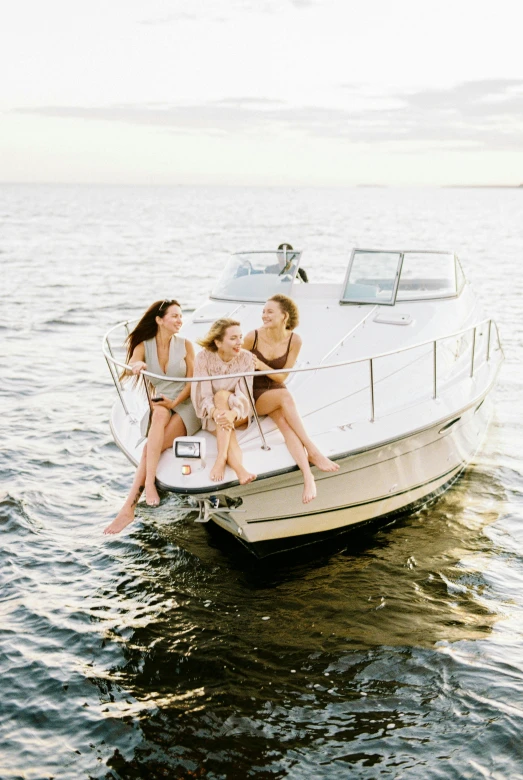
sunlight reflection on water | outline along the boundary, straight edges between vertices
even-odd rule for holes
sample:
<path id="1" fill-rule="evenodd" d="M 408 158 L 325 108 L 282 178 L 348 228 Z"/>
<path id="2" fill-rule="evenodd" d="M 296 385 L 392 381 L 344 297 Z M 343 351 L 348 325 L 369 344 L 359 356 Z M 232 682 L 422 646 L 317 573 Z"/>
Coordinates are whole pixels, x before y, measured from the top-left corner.
<path id="1" fill-rule="evenodd" d="M 520 453 L 521 335 L 521 192 L 508 190 L 292 190 L 2 186 L 0 192 L 3 219 L 1 328 L 4 360 L 0 393 L 4 411 L 0 457 L 2 548 L 1 778 L 82 777 L 322 778 L 373 777 L 452 778 L 491 776 L 519 777 L 523 660 L 521 633 L 523 577 L 520 552 L 523 481 Z M 151 300 L 173 295 L 195 306 L 231 250 L 277 246 L 284 239 L 305 250 L 303 261 L 311 279 L 341 279 L 352 247 L 454 249 L 499 324 L 507 357 L 497 394 L 497 414 L 477 464 L 438 503 L 377 532 L 352 536 L 312 554 L 259 565 L 223 536 L 181 517 L 171 496 L 155 511 L 140 507 L 138 523 L 124 536 L 107 541 L 100 533 L 121 502 L 131 478 L 131 467 L 112 442 L 107 421 L 114 390 L 99 349 L 102 334 L 116 321 L 138 315 Z"/>

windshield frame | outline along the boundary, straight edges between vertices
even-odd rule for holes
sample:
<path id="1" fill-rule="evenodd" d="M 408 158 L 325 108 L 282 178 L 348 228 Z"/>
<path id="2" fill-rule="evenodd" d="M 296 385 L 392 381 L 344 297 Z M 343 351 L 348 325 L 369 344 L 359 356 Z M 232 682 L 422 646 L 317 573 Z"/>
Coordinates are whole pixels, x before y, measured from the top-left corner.
<path id="1" fill-rule="evenodd" d="M 467 281 L 456 253 L 439 250 L 378 250 L 359 248 L 354 248 L 352 252 L 345 276 L 339 301 L 340 305 L 363 304 L 369 304 L 393 306 L 397 303 L 423 302 L 431 300 L 446 300 L 459 297 Z M 347 287 L 356 254 L 398 254 L 400 258 L 396 272 L 395 282 L 390 300 L 378 300 L 374 297 L 359 297 L 350 301 L 346 296 Z M 432 295 L 428 294 L 402 297 L 400 288 L 404 260 L 411 255 L 439 255 L 447 257 L 452 257 L 454 290 L 449 292 L 436 293 Z"/>
<path id="2" fill-rule="evenodd" d="M 391 306 L 395 305 L 397 291 L 400 279 L 404 253 L 397 250 L 377 250 L 356 248 L 351 251 L 351 256 L 343 282 L 342 293 L 339 302 L 342 305 L 365 303 Z M 398 255 L 398 261 L 396 267 L 391 296 L 389 300 L 378 301 L 375 297 L 360 297 L 356 300 L 350 300 L 345 297 L 348 283 L 353 265 L 356 257 L 357 253 L 364 254 L 377 254 Z"/>
<path id="3" fill-rule="evenodd" d="M 269 250 L 247 250 L 230 254 L 219 278 L 215 283 L 209 297 L 213 300 L 235 301 L 245 303 L 263 303 L 272 295 L 280 293 L 290 296 L 300 266 L 302 250 L 288 249 L 277 250 L 271 249 Z M 253 275 L 258 275 L 266 280 L 270 278 L 274 283 L 273 289 L 262 289 L 259 295 L 251 296 L 244 293 L 234 294 L 228 294 L 220 291 L 220 283 L 232 261 L 236 258 L 262 255 L 266 255 L 268 263 L 267 268 L 274 264 L 274 260 L 278 254 L 283 255 L 286 264 L 291 261 L 291 266 L 285 273 L 285 278 L 280 279 L 280 284 L 284 282 L 283 289 L 278 289 L 277 283 L 282 272 L 276 274 L 254 271 Z M 233 281 L 238 277 L 231 277 L 226 283 Z M 221 286 L 225 286 L 225 281 Z"/>

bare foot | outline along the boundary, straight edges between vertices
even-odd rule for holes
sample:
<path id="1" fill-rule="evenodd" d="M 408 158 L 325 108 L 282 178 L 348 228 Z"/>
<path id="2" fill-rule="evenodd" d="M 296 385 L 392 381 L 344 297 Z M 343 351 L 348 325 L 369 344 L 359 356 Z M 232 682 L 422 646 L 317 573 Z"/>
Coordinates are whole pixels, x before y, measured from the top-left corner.
<path id="1" fill-rule="evenodd" d="M 210 472 L 210 476 L 211 480 L 216 481 L 222 481 L 224 478 L 226 461 L 217 459 L 215 463 Z"/>
<path id="2" fill-rule="evenodd" d="M 322 471 L 327 472 L 334 472 L 339 470 L 339 465 L 325 456 L 321 452 L 317 451 L 309 454 L 309 461 L 318 468 Z"/>
<path id="3" fill-rule="evenodd" d="M 315 499 L 317 494 L 316 491 L 316 484 L 314 478 L 311 473 L 311 475 L 304 475 L 304 487 L 302 500 L 305 505 Z"/>
<path id="4" fill-rule="evenodd" d="M 237 471 L 237 474 L 240 484 L 243 485 L 247 484 L 253 481 L 257 478 L 257 475 L 249 472 L 242 468 Z"/>
<path id="5" fill-rule="evenodd" d="M 103 533 L 112 535 L 117 534 L 121 531 L 134 520 L 134 509 L 123 507 L 111 524 L 105 528 Z"/>
<path id="6" fill-rule="evenodd" d="M 160 504 L 160 498 L 154 483 L 151 485 L 146 485 L 146 502 L 147 506 L 152 507 L 158 507 Z"/>

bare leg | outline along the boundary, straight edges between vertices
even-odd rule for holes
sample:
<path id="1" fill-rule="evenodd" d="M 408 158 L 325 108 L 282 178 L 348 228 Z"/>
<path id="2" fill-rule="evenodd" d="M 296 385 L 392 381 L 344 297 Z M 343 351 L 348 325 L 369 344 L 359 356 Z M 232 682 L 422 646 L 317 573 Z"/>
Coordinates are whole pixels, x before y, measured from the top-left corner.
<path id="1" fill-rule="evenodd" d="M 148 506 L 155 507 L 159 505 L 160 501 L 155 482 L 157 468 L 162 449 L 165 430 L 171 418 L 171 412 L 163 407 L 153 407 L 152 412 L 152 418 L 147 443 L 145 488 L 146 494 L 146 502 Z"/>
<path id="2" fill-rule="evenodd" d="M 219 426 L 218 425 L 216 431 L 211 432 L 217 437 L 217 449 L 218 451 L 216 460 L 210 472 L 210 478 L 214 481 L 223 481 L 225 473 L 225 467 L 227 462 L 229 446 L 232 430 Z M 214 397 L 214 404 L 216 409 L 223 411 L 229 410 L 228 399 L 230 393 L 227 391 L 218 391 Z"/>
<path id="3" fill-rule="evenodd" d="M 117 534 L 134 520 L 135 508 L 142 493 L 145 487 L 147 442 L 146 443 L 127 498 L 125 502 L 117 516 L 109 526 L 104 530 L 104 534 Z M 174 413 L 164 431 L 164 437 L 162 445 L 162 451 L 172 446 L 174 439 L 178 437 L 186 434 L 185 426 L 180 416 Z"/>
<path id="4" fill-rule="evenodd" d="M 244 485 L 256 479 L 257 475 L 246 470 L 243 465 L 241 448 L 238 443 L 235 431 L 231 431 L 229 446 L 228 451 L 227 461 L 238 477 L 240 484 Z"/>
<path id="5" fill-rule="evenodd" d="M 304 504 L 308 503 L 316 497 L 316 484 L 310 468 L 308 457 L 304 447 L 297 435 L 287 422 L 285 417 L 281 410 L 277 410 L 270 415 L 282 433 L 287 447 L 291 455 L 302 472 L 304 480 L 304 487 L 302 499 Z"/>
<path id="6" fill-rule="evenodd" d="M 117 534 L 133 521 L 135 512 L 136 505 L 145 487 L 146 461 L 146 449 L 147 445 L 145 445 L 142 454 L 130 491 L 126 500 L 119 512 L 117 516 L 110 525 L 105 528 L 104 534 Z"/>
<path id="7" fill-rule="evenodd" d="M 267 414 L 272 416 L 273 412 L 279 409 L 283 414 L 286 420 L 306 449 L 308 454 L 309 461 L 323 471 L 330 472 L 337 471 L 340 466 L 323 455 L 308 435 L 298 412 L 293 397 L 286 388 L 267 391 L 260 396 L 256 405 L 256 408 L 259 414 Z"/>
<path id="8" fill-rule="evenodd" d="M 282 411 L 288 423 L 298 436 L 304 445 L 307 451 L 309 461 L 316 466 L 322 471 L 329 472 L 334 472 L 339 470 L 339 465 L 323 455 L 307 434 L 300 416 L 297 409 L 293 398 L 289 392 L 282 406 Z"/>

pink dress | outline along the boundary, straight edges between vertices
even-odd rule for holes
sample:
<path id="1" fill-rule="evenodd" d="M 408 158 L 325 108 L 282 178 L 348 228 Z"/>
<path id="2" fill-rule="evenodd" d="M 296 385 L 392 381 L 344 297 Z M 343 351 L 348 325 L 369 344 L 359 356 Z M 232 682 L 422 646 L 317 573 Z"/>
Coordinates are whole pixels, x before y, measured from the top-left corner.
<path id="1" fill-rule="evenodd" d="M 228 378 L 191 384 L 191 399 L 197 415 L 202 420 L 202 428 L 211 431 L 216 430 L 216 425 L 210 416 L 210 412 L 214 405 L 214 394 L 220 390 L 226 390 L 232 392 L 228 400 L 230 409 L 238 411 L 239 419 L 249 418 L 253 412 L 245 388 L 245 380 L 251 393 L 253 386 L 253 376 L 242 378 Z M 249 352 L 242 349 L 238 355 L 228 362 L 223 362 L 217 353 L 203 348 L 196 356 L 194 366 L 194 376 L 210 376 L 232 374 L 254 370 L 254 356 Z"/>

